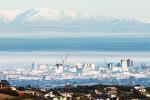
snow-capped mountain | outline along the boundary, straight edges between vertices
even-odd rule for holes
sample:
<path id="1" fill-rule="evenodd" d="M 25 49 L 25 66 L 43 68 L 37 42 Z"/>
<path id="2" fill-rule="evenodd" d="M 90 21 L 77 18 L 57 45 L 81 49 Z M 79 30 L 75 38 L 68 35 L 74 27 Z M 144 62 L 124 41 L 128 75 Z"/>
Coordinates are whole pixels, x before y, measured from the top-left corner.
<path id="1" fill-rule="evenodd" d="M 37 9 L 32 9 L 19 11 L 18 9 L 18 11 L 14 10 L 10 11 L 0 11 L 0 22 L 10 24 L 8 23 L 19 24 L 45 24 L 53 22 L 58 22 L 58 21 L 66 23 L 68 21 L 74 21 L 80 18 L 81 15 L 79 13 L 72 11 L 57 11 L 52 9 L 46 8 L 41 8 L 39 9 L 35 8 Z"/>
<path id="2" fill-rule="evenodd" d="M 56 31 L 87 31 L 106 32 L 131 32 L 135 31 L 142 32 L 150 32 L 150 21 L 148 20 L 138 19 L 134 19 L 114 18 L 109 18 L 101 17 L 89 16 L 85 14 L 82 14 L 78 12 L 72 11 L 58 11 L 53 9 L 47 8 L 43 7 L 45 8 L 39 8 L 24 10 L 6 10 L 0 11 L 0 31 L 16 31 L 20 30 L 22 31 L 27 30 L 25 31 L 30 30 L 34 31 L 37 30 L 36 27 L 38 27 L 38 32 L 39 31 L 42 30 L 46 31 L 51 30 Z M 17 30 L 16 28 L 17 25 Z"/>
<path id="3" fill-rule="evenodd" d="M 15 19 L 21 12 L 21 10 L 2 10 L 4 11 L 0 11 L 0 23 L 9 23 Z"/>
<path id="4" fill-rule="evenodd" d="M 141 19 L 137 18 L 136 20 L 137 20 L 144 23 L 150 24 L 150 17 L 149 19 L 145 19 L 139 18 Z"/>
<path id="5" fill-rule="evenodd" d="M 16 24 L 45 24 L 58 23 L 59 21 L 59 25 L 61 23 L 69 23 L 78 22 L 78 24 L 81 23 L 85 22 L 89 23 L 113 23 L 123 23 L 125 22 L 136 21 L 134 20 L 145 23 L 144 22 L 143 20 L 138 20 L 134 19 L 130 20 L 128 19 L 110 18 L 98 17 L 92 16 L 90 17 L 86 15 L 83 15 L 77 12 L 73 11 L 58 11 L 53 9 L 42 7 L 44 8 L 39 8 L 24 10 L 6 10 L 0 11 L 0 22 L 7 23 L 7 24 L 11 23 Z M 146 24 L 146 21 L 145 22 Z"/>

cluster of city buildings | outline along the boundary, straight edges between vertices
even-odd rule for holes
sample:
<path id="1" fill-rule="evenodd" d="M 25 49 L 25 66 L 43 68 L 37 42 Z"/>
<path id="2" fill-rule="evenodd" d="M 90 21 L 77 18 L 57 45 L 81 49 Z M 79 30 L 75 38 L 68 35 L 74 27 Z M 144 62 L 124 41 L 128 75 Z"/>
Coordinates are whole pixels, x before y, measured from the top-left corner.
<path id="1" fill-rule="evenodd" d="M 84 63 L 84 64 L 79 63 L 71 65 L 65 64 L 64 63 L 62 64 L 48 65 L 50 64 L 39 64 L 34 62 L 32 65 L 32 68 L 24 70 L 6 70 L 1 72 L 0 78 L 3 79 L 21 79 L 30 80 L 30 79 L 34 80 L 38 79 L 44 80 L 61 79 L 65 79 L 82 78 L 94 78 L 117 77 L 115 78 L 122 77 L 127 77 L 136 75 L 141 76 L 140 73 L 133 73 L 131 69 L 133 68 L 133 61 L 130 59 L 121 59 L 120 63 L 115 63 L 117 64 L 111 63 L 107 63 L 103 66 L 99 66 L 94 64 L 88 64 Z M 149 76 L 149 73 L 148 74 Z"/>
<path id="2" fill-rule="evenodd" d="M 130 59 L 122 59 L 120 63 L 118 63 L 115 65 L 112 64 L 114 63 L 109 63 L 108 62 L 107 67 L 114 72 L 117 72 L 115 71 L 119 72 L 123 72 L 121 71 L 126 72 L 128 72 L 131 67 L 133 67 L 133 61 Z"/>

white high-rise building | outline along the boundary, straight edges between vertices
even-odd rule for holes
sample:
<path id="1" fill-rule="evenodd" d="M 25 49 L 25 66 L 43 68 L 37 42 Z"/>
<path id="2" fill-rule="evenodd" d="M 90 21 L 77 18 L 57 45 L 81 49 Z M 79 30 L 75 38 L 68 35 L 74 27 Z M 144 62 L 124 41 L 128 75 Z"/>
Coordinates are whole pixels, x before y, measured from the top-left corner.
<path id="1" fill-rule="evenodd" d="M 125 72 L 129 70 L 128 67 L 127 60 L 126 59 L 122 59 L 121 61 L 121 65 L 122 71 L 126 71 Z"/>
<path id="2" fill-rule="evenodd" d="M 59 74 L 63 72 L 63 65 L 61 64 L 56 64 L 56 68 L 55 71 L 58 75 Z"/>
<path id="3" fill-rule="evenodd" d="M 39 66 L 36 62 L 33 62 L 32 65 L 32 70 L 37 69 L 38 69 L 38 65 Z"/>
<path id="4" fill-rule="evenodd" d="M 133 61 L 130 59 L 128 59 L 127 62 L 127 66 L 129 67 L 133 67 Z"/>
<path id="5" fill-rule="evenodd" d="M 91 65 L 92 71 L 95 71 L 96 67 L 95 64 L 91 64 L 90 67 Z"/>

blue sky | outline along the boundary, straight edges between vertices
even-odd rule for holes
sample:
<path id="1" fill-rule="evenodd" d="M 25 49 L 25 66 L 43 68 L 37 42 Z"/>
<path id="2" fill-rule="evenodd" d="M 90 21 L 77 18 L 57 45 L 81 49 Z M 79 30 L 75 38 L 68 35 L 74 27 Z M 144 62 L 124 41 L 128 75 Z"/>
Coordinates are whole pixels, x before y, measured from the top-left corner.
<path id="1" fill-rule="evenodd" d="M 118 17 L 131 17 L 131 18 L 135 17 L 144 18 L 150 18 L 150 0 L 0 0 L 0 10 L 13 9 L 27 9 L 34 8 L 47 7 L 52 8 L 58 10 L 71 10 L 78 11 L 82 13 L 87 13 L 91 15 L 105 16 Z"/>

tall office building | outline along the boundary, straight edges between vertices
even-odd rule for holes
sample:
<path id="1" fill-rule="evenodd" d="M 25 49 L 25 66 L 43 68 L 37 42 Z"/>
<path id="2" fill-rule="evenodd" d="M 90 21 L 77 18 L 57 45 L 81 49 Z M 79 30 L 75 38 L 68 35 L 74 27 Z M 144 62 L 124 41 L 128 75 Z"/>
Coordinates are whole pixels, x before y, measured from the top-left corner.
<path id="1" fill-rule="evenodd" d="M 108 63 L 107 66 L 107 68 L 111 70 L 113 68 L 113 64 L 112 63 Z"/>
<path id="2" fill-rule="evenodd" d="M 131 59 L 127 59 L 127 66 L 129 67 L 133 67 L 133 61 Z"/>
<path id="3" fill-rule="evenodd" d="M 128 64 L 126 59 L 124 59 L 120 61 L 122 62 L 121 63 L 122 71 L 128 71 L 129 69 L 128 68 Z"/>
<path id="4" fill-rule="evenodd" d="M 38 64 L 35 62 L 33 62 L 32 65 L 32 70 L 35 69 L 39 68 L 38 67 Z"/>

